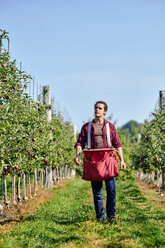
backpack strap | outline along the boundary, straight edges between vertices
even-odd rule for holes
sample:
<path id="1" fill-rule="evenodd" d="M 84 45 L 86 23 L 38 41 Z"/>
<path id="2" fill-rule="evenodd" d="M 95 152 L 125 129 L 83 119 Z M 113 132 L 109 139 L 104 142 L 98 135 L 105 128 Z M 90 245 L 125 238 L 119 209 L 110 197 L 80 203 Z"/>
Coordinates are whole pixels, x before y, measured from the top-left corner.
<path id="1" fill-rule="evenodd" d="M 92 122 L 93 121 L 89 122 L 88 128 L 88 132 L 87 141 L 88 149 L 92 148 L 91 147 L 91 130 Z"/>
<path id="2" fill-rule="evenodd" d="M 106 131 L 107 139 L 107 143 L 108 147 L 111 147 L 112 146 L 110 136 L 110 127 L 108 122 L 106 125 Z"/>
<path id="3" fill-rule="evenodd" d="M 91 147 L 91 130 L 92 122 L 93 121 L 89 122 L 88 129 L 87 141 L 88 149 L 92 148 Z M 110 147 L 112 146 L 110 136 L 110 130 L 109 123 L 107 123 L 106 126 L 106 130 L 107 142 L 107 146 Z"/>

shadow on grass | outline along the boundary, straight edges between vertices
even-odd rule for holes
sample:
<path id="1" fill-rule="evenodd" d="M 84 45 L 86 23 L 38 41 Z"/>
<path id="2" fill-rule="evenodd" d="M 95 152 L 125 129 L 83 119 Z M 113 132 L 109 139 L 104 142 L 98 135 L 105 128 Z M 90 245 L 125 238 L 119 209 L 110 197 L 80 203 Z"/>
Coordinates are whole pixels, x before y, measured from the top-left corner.
<path id="1" fill-rule="evenodd" d="M 82 238 L 77 236 L 70 232 L 68 234 L 65 230 L 61 230 L 61 231 L 56 228 L 50 227 L 46 227 L 42 230 L 31 230 L 29 229 L 25 231 L 23 231 L 23 235 L 27 236 L 25 237 L 27 238 L 20 242 L 20 239 L 18 235 L 15 242 L 20 245 L 22 245 L 18 247 L 59 247 L 60 244 L 64 244 L 66 245 L 67 243 L 75 241 L 80 242 L 84 239 Z M 38 240 L 37 241 L 37 246 L 34 246 L 34 239 Z M 20 234 L 21 236 L 21 231 Z"/>
<path id="2" fill-rule="evenodd" d="M 121 244 L 117 242 L 112 242 L 114 243 L 109 244 L 106 246 L 103 247 L 105 248 L 126 248 L 126 246 Z M 128 245 L 128 247 L 129 247 L 129 246 Z"/>
<path id="3" fill-rule="evenodd" d="M 24 218 L 21 222 L 28 223 L 30 223 L 30 227 L 26 228 L 19 232 L 19 235 L 16 235 L 17 242 L 22 245 L 22 243 L 20 243 L 20 239 L 19 236 L 21 235 L 25 235 L 26 237 L 23 241 L 23 243 L 32 244 L 34 243 L 34 238 L 38 239 L 37 240 L 38 247 L 57 247 L 61 244 L 65 244 L 66 245 L 70 242 L 83 242 L 84 238 L 80 235 L 79 235 L 75 233 L 74 234 L 75 226 L 77 230 L 77 225 L 83 222 L 84 220 L 81 216 L 77 216 L 72 219 L 70 219 L 67 217 L 62 217 L 64 216 L 59 217 L 55 215 L 48 214 L 47 218 L 45 220 L 44 217 L 36 215 L 31 215 Z M 40 222 L 41 224 L 43 220 L 43 218 L 45 222 L 40 227 Z M 24 247 L 26 246 L 22 246 L 20 247 Z"/>
<path id="4" fill-rule="evenodd" d="M 42 235 L 42 234 L 37 237 L 37 238 L 42 241 L 40 242 L 45 245 L 46 244 L 51 245 L 55 244 L 53 245 L 59 245 L 63 243 L 66 244 L 72 241 L 80 241 L 83 240 L 79 237 L 73 236 L 74 235 L 69 236 L 66 234 L 61 237 L 55 238 L 48 236 L 50 235 L 45 235 L 44 233 L 44 240 Z"/>
<path id="5" fill-rule="evenodd" d="M 49 215 L 45 216 L 45 221 L 46 219 L 48 223 L 53 222 L 59 225 L 65 225 L 69 226 L 70 225 L 75 225 L 76 227 L 77 223 L 79 226 L 81 222 L 82 224 L 83 222 L 88 220 L 89 218 L 87 216 L 79 215 L 71 217 L 59 216 L 61 217 L 54 215 L 56 214 L 51 215 L 53 214 L 47 214 Z M 38 221 L 42 221 L 42 219 L 44 219 L 42 215 L 42 217 L 35 215 L 31 215 L 29 216 L 24 218 L 21 222 L 28 222 L 33 221 L 31 222 Z"/>
<path id="6" fill-rule="evenodd" d="M 20 220 L 21 219 L 15 218 L 7 218 L 9 219 L 5 219 L 1 221 L 0 220 L 0 225 L 2 225 L 2 226 L 8 223 L 14 222 L 18 222 L 19 224 Z"/>

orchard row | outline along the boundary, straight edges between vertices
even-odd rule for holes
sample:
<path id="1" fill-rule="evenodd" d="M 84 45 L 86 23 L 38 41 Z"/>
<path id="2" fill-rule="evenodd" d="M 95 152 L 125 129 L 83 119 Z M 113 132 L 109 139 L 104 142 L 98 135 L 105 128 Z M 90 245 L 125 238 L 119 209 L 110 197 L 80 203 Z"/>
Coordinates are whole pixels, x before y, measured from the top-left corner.
<path id="1" fill-rule="evenodd" d="M 152 114 L 152 116 L 151 121 L 146 121 L 144 122 L 144 126 L 141 133 L 141 138 L 139 143 L 135 144 L 133 154 L 132 152 L 133 165 L 137 170 L 141 169 L 143 172 L 148 173 L 161 171 L 165 174 L 165 104 L 163 104 L 161 109 L 158 107 Z"/>
<path id="2" fill-rule="evenodd" d="M 47 109 L 51 107 L 39 102 L 33 102 L 30 96 L 25 92 L 25 88 L 28 83 L 30 76 L 16 67 L 15 62 L 11 60 L 10 54 L 2 47 L 0 55 L 0 173 L 4 173 L 6 175 L 15 171 L 20 176 L 22 172 L 29 173 L 34 172 L 34 168 L 40 169 L 46 166 L 58 167 L 66 164 L 72 167 L 74 163 L 73 162 L 73 128 L 69 122 L 63 122 L 61 118 L 57 118 L 56 113 L 52 113 L 52 119 L 50 123 L 47 120 Z M 9 38 L 7 32 L 1 30 L 1 39 Z"/>

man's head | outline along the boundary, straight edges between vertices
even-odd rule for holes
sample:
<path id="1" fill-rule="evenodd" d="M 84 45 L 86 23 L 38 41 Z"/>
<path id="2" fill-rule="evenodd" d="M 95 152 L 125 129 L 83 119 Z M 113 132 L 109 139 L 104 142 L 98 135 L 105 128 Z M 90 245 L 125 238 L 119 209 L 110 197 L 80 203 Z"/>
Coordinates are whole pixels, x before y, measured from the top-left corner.
<path id="1" fill-rule="evenodd" d="M 108 108 L 108 104 L 107 106 L 106 102 L 102 101 L 97 101 L 94 106 L 95 109 L 98 103 L 99 104 L 103 104 L 104 106 L 104 111 L 107 112 Z"/>
<path id="2" fill-rule="evenodd" d="M 95 111 L 95 115 L 102 114 L 104 116 L 106 113 L 108 108 L 107 104 L 103 101 L 97 101 L 94 106 Z"/>

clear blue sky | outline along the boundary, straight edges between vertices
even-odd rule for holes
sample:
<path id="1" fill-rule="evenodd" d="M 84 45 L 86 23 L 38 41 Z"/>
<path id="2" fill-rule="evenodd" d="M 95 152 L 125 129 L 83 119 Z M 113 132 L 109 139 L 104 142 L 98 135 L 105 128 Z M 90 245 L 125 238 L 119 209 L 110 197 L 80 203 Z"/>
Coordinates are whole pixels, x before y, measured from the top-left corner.
<path id="1" fill-rule="evenodd" d="M 159 90 L 165 90 L 165 0 L 46 0 L 30 0 L 26 1 L 18 0 L 0 0 L 0 28 L 8 31 L 10 36 L 11 43 L 10 50 L 13 57 L 17 59 L 17 64 L 22 60 L 24 70 L 28 73 L 35 77 L 36 81 L 43 85 L 50 85 L 52 92 L 56 100 L 60 102 L 61 108 L 66 108 L 74 123 L 80 129 L 83 121 L 87 121 L 89 117 L 93 117 L 93 104 L 98 100 L 105 100 L 109 106 L 108 116 L 113 112 L 113 120 L 117 120 L 117 126 L 120 126 L 132 119 L 141 122 L 148 118 L 150 113 L 154 108 L 159 96 Z"/>

